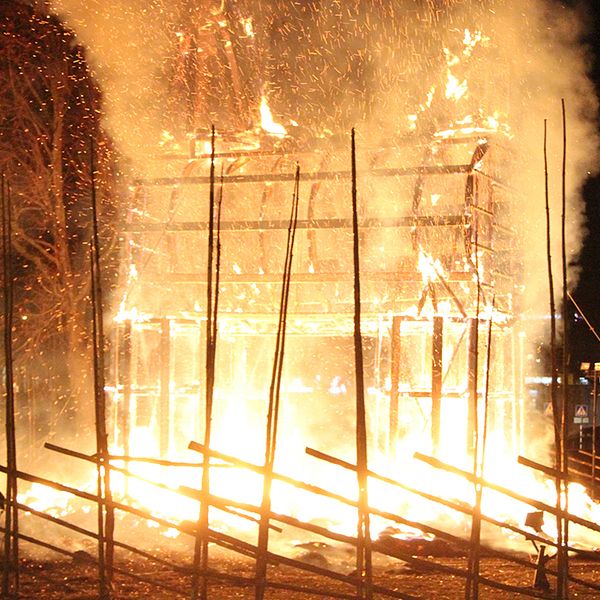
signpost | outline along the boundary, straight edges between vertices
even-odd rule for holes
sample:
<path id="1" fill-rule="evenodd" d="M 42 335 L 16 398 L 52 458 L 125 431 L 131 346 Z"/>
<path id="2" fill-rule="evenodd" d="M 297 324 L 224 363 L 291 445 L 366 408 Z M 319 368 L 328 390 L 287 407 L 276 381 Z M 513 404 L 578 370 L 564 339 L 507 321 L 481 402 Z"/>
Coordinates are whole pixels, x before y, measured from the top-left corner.
<path id="1" fill-rule="evenodd" d="M 580 404 L 575 406 L 574 421 L 575 424 L 589 424 L 590 420 L 589 415 L 589 405 Z"/>

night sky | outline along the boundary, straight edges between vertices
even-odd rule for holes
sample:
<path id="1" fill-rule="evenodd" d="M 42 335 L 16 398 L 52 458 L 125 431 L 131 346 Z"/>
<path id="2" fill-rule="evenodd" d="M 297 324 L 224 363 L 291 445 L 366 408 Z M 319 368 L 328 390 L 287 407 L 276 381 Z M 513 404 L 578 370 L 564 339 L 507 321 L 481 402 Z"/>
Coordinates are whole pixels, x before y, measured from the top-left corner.
<path id="1" fill-rule="evenodd" d="M 600 282 L 600 173 L 586 182 L 584 189 L 587 233 L 579 261 L 581 272 L 579 283 L 573 293 L 574 298 L 591 323 L 600 335 L 600 304 L 599 300 Z M 572 364 L 576 365 L 580 362 L 589 361 L 600 362 L 600 344 L 582 319 L 575 315 L 572 344 Z M 586 41 L 590 47 L 593 59 L 592 70 L 592 76 L 595 83 L 597 92 L 600 98 L 600 6 L 596 0 L 588 0 L 587 5 L 589 13 L 589 26 Z"/>

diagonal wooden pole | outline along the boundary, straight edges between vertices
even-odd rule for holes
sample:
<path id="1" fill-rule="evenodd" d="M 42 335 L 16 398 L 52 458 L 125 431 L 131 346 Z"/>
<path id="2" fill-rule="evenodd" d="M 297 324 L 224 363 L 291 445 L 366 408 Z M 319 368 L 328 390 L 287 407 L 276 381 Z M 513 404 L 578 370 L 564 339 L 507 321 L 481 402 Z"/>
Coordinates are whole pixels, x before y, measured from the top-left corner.
<path id="1" fill-rule="evenodd" d="M 357 590 L 357 598 L 372 599 L 372 566 L 369 505 L 368 500 L 368 471 L 367 438 L 363 354 L 361 328 L 361 318 L 360 263 L 357 194 L 356 149 L 355 132 L 354 127 L 351 132 L 352 209 L 353 238 L 354 294 L 354 340 L 355 362 L 356 396 L 356 426 L 357 478 L 359 498 L 358 509 L 357 562 L 357 572 L 359 579 L 359 586 Z"/>
<path id="2" fill-rule="evenodd" d="M 271 493 L 277 440 L 280 400 L 280 392 L 283 369 L 290 284 L 292 275 L 293 253 L 298 217 L 300 170 L 297 166 L 288 233 L 281 294 L 278 327 L 268 406 L 265 451 L 265 460 L 263 474 L 263 491 L 256 557 L 255 578 L 255 600 L 263 600 L 267 584 L 268 545 L 269 531 L 269 516 L 271 512 Z"/>

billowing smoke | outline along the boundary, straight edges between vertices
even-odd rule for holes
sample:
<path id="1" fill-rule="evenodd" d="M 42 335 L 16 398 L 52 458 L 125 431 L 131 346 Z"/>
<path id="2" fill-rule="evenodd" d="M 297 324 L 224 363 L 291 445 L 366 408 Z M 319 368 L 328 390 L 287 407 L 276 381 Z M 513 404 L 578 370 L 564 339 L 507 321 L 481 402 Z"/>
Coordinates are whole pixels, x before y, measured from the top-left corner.
<path id="1" fill-rule="evenodd" d="M 176 16 L 177 3 L 116 0 L 107 2 L 95 1 L 83 3 L 71 0 L 60 0 L 51 3 L 53 10 L 75 31 L 80 42 L 87 50 L 87 56 L 102 92 L 105 118 L 103 124 L 116 143 L 125 160 L 131 162 L 138 173 L 145 171 L 148 158 L 157 152 L 162 127 L 161 113 L 168 90 L 166 70 L 176 51 Z"/>
<path id="2" fill-rule="evenodd" d="M 542 120 L 549 119 L 549 152 L 555 259 L 559 258 L 561 130 L 560 99 L 566 99 L 569 140 L 567 162 L 569 260 L 576 259 L 582 233 L 580 187 L 595 165 L 597 153 L 596 119 L 598 102 L 586 72 L 590 62 L 580 41 L 585 22 L 579 14 L 555 1 L 488 0 L 484 2 L 445 2 L 421 4 L 413 1 L 368 3 L 327 1 L 296 4 L 278 1 L 228 3 L 157 0 L 148 2 L 53 0 L 52 7 L 74 30 L 85 47 L 103 92 L 106 127 L 137 173 L 148 173 L 150 157 L 157 152 L 163 131 L 185 131 L 214 124 L 223 131 L 235 123 L 251 127 L 257 123 L 260 94 L 268 94 L 279 120 L 293 119 L 316 134 L 326 129 L 342 135 L 353 125 L 370 141 L 395 134 L 428 133 L 454 127 L 468 118 L 494 117 L 511 135 L 510 145 L 516 159 L 511 183 L 518 191 L 516 224 L 523 234 L 525 278 L 528 282 L 527 306 L 547 306 L 544 242 Z M 201 47 L 201 43 L 233 45 L 244 81 L 232 81 L 230 61 L 213 47 Z M 181 39 L 192 30 L 198 45 L 182 49 Z M 185 61 L 198 68 L 199 76 L 185 78 Z M 451 77 L 456 88 L 456 98 L 447 95 Z M 229 109 L 229 123 L 221 108 Z M 190 62 L 192 53 L 202 57 Z"/>

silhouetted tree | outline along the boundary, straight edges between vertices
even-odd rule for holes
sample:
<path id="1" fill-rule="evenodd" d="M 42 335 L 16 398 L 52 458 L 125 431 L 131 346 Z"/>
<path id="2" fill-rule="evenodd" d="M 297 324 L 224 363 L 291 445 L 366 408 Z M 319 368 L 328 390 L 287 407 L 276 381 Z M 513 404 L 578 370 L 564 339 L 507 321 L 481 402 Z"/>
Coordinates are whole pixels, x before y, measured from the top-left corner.
<path id="1" fill-rule="evenodd" d="M 0 40 L 0 171 L 5 173 L 12 190 L 15 262 L 14 269 L 17 317 L 15 359 L 32 370 L 39 368 L 48 393 L 59 392 L 54 398 L 72 415 L 76 397 L 87 391 L 88 374 L 91 368 L 89 310 L 90 277 L 89 272 L 90 184 L 90 139 L 96 138 L 99 200 L 104 209 L 110 204 L 111 148 L 99 129 L 100 96 L 92 81 L 82 50 L 76 43 L 73 33 L 65 29 L 58 20 L 19 3 L 1 3 L 0 18 L 3 24 Z"/>

